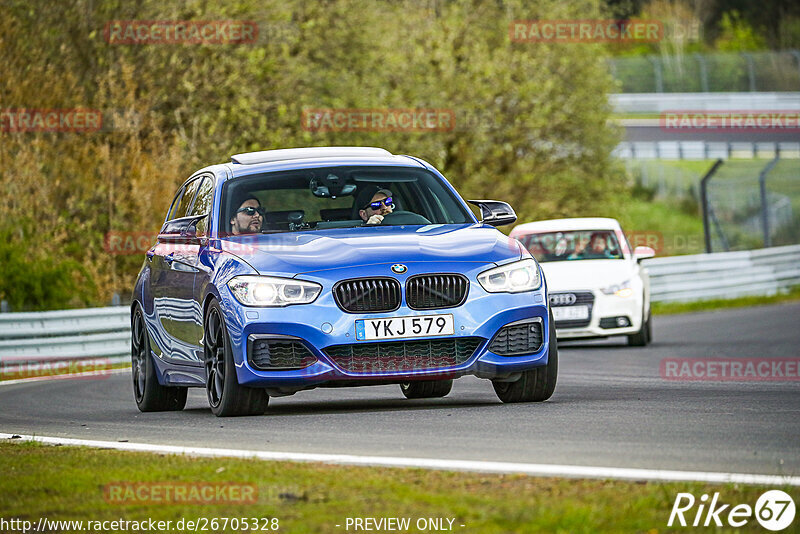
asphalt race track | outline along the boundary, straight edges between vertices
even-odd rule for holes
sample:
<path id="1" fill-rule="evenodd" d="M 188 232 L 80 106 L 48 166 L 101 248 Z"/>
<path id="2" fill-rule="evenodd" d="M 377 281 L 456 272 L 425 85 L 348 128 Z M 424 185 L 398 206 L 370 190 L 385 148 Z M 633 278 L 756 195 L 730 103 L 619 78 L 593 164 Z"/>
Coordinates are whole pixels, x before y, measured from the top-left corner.
<path id="1" fill-rule="evenodd" d="M 314 390 L 272 400 L 266 416 L 220 419 L 210 413 L 203 389 L 191 390 L 185 412 L 142 414 L 135 407 L 128 373 L 98 379 L 60 380 L 0 385 L 0 432 L 117 441 L 291 452 L 337 453 L 430 458 L 789 475 L 800 475 L 800 382 L 675 382 L 660 378 L 659 361 L 674 357 L 797 357 L 800 345 L 800 303 L 654 318 L 655 343 L 648 348 L 628 348 L 621 338 L 577 344 L 561 344 L 559 384 L 551 401 L 541 404 L 502 405 L 488 382 L 469 377 L 456 380 L 452 393 L 444 399 L 405 401 L 398 386 Z"/>
<path id="2" fill-rule="evenodd" d="M 747 142 L 762 142 L 766 143 L 783 142 L 799 142 L 800 138 L 796 131 L 753 131 L 729 129 L 722 129 L 714 130 L 710 129 L 684 130 L 662 128 L 656 119 L 652 125 L 631 125 L 625 126 L 625 140 L 631 142 L 685 141 L 701 141 L 721 143 L 726 142 L 736 143 Z"/>

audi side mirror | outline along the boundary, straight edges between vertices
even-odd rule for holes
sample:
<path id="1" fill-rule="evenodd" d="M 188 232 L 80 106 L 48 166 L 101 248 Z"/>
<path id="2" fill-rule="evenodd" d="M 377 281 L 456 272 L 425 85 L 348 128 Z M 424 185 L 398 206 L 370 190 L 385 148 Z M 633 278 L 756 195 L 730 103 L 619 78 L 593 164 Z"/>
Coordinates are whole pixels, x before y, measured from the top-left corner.
<path id="1" fill-rule="evenodd" d="M 506 202 L 491 200 L 468 200 L 468 202 L 478 207 L 481 211 L 482 218 L 481 222 L 495 227 L 514 223 L 518 219 L 512 207 Z"/>
<path id="2" fill-rule="evenodd" d="M 653 248 L 645 246 L 637 246 L 634 250 L 633 254 L 633 258 L 638 262 L 640 262 L 645 259 L 651 258 L 655 256 L 655 251 Z"/>

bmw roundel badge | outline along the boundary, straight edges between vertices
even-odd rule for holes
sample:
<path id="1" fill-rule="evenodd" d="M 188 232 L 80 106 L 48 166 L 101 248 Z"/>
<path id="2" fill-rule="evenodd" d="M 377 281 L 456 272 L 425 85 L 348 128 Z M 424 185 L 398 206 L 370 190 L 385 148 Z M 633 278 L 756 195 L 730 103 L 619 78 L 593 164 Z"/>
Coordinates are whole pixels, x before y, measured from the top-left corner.
<path id="1" fill-rule="evenodd" d="M 391 266 L 391 271 L 394 273 L 398 274 L 402 274 L 406 272 L 408 270 L 406 266 L 402 264 L 395 264 Z"/>

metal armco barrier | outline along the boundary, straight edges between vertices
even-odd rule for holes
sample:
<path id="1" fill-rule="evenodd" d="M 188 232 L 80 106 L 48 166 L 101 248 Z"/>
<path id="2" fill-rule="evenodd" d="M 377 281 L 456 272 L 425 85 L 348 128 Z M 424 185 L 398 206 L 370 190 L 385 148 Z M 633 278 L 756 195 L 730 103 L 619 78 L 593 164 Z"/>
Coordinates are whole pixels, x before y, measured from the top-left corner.
<path id="1" fill-rule="evenodd" d="M 748 251 L 656 258 L 643 261 L 649 272 L 651 283 L 651 297 L 653 302 L 691 301 L 756 295 L 770 295 L 800 283 L 800 244 Z M 126 306 L 87 309 L 24 313 L 0 313 L 0 364 L 105 358 L 113 362 L 130 359 L 130 309 Z M 165 305 L 166 312 L 172 316 L 189 318 L 197 310 L 179 310 Z"/>
<path id="2" fill-rule="evenodd" d="M 72 310 L 42 312 L 8 313 L 0 314 L 0 363 L 5 364 L 29 361 L 57 361 L 94 358 L 107 358 L 113 362 L 130 358 L 130 308 L 125 306 Z"/>
<path id="3" fill-rule="evenodd" d="M 702 300 L 771 295 L 795 285 L 800 285 L 800 244 L 746 251 L 655 258 L 643 261 L 650 276 L 652 302 L 685 302 Z"/>
<path id="4" fill-rule="evenodd" d="M 714 93 L 656 93 L 609 94 L 609 101 L 616 113 L 657 113 L 680 110 L 705 111 L 742 111 L 747 110 L 770 111 L 800 111 L 800 92 Z"/>

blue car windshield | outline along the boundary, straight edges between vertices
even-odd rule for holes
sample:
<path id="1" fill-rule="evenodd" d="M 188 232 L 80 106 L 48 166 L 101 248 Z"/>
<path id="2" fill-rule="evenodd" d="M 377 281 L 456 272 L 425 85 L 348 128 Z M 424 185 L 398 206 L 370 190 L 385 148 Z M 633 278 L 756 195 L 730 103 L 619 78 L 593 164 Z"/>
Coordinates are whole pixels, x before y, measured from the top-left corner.
<path id="1" fill-rule="evenodd" d="M 589 230 L 587 231 L 573 231 L 538 233 L 525 235 L 518 238 L 522 243 L 540 263 L 556 261 L 564 261 L 598 259 L 624 259 L 616 235 L 612 230 Z"/>
<path id="2" fill-rule="evenodd" d="M 395 225 L 461 224 L 474 222 L 471 215 L 462 203 L 436 175 L 424 169 L 390 166 L 338 166 L 292 170 L 245 176 L 228 180 L 223 186 L 220 216 L 220 234 L 265 233 L 277 233 L 366 226 L 369 216 L 378 213 L 382 216 L 381 226 Z M 383 204 L 370 206 L 373 196 L 390 198 L 390 205 Z"/>

